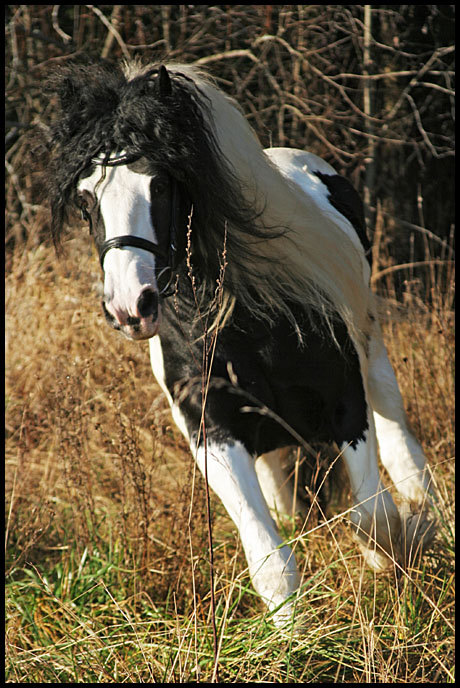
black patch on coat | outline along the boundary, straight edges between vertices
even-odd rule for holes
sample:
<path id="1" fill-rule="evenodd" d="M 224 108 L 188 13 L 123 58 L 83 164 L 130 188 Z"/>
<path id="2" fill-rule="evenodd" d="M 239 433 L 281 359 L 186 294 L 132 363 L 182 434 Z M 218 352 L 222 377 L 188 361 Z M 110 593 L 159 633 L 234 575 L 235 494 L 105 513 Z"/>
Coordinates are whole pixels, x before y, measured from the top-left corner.
<path id="1" fill-rule="evenodd" d="M 314 173 L 326 186 L 329 192 L 328 200 L 341 214 L 349 220 L 356 232 L 364 249 L 367 260 L 371 265 L 371 244 L 367 236 L 364 209 L 361 197 L 351 183 L 344 177 L 336 174 L 332 175 L 314 171 Z"/>
<path id="2" fill-rule="evenodd" d="M 251 455 L 255 456 L 285 446 L 299 444 L 296 434 L 309 443 L 319 442 L 356 445 L 367 429 L 367 410 L 358 357 L 343 323 L 336 323 L 334 333 L 339 346 L 305 322 L 303 345 L 299 344 L 298 336 L 287 319 L 281 316 L 273 326 L 257 319 L 237 304 L 230 322 L 218 335 L 207 394 L 205 419 L 207 438 L 225 442 L 239 440 Z M 190 436 L 197 437 L 202 416 L 202 377 L 203 347 L 210 343 L 198 338 L 200 329 L 193 325 L 196 313 L 195 302 L 184 290 L 186 279 L 182 278 L 177 299 L 163 301 L 163 320 L 159 335 L 162 344 L 167 388 L 184 415 Z M 299 321 L 306 317 L 297 311 Z"/>

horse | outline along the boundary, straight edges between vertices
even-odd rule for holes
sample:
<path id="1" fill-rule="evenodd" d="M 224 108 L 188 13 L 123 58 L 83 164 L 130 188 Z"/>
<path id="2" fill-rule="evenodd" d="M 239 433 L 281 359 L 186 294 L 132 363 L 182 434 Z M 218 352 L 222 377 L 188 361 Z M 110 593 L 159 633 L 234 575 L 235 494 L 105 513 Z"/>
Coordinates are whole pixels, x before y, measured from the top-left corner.
<path id="1" fill-rule="evenodd" d="M 353 502 L 348 519 L 367 563 L 379 571 L 392 563 L 403 569 L 411 552 L 432 540 L 435 529 L 429 506 L 435 496 L 424 452 L 410 429 L 398 384 L 384 345 L 370 282 L 371 245 L 367 237 L 362 200 L 351 184 L 322 158 L 301 149 L 276 147 L 264 149 L 236 102 L 222 91 L 211 78 L 190 64 L 91 63 L 60 66 L 50 78 L 47 89 L 57 102 L 58 114 L 49 132 L 50 163 L 48 178 L 52 233 L 56 246 L 71 210 L 80 209 L 97 249 L 104 280 L 102 308 L 108 324 L 133 341 L 149 340 L 152 371 L 168 401 L 174 421 L 186 439 L 196 463 L 238 529 L 253 586 L 280 627 L 293 617 L 300 580 L 294 552 L 278 533 L 273 513 L 292 512 L 292 493 L 286 487 L 285 448 L 321 443 L 336 447 L 348 473 Z M 398 509 L 380 475 L 377 450 L 402 503 Z"/>

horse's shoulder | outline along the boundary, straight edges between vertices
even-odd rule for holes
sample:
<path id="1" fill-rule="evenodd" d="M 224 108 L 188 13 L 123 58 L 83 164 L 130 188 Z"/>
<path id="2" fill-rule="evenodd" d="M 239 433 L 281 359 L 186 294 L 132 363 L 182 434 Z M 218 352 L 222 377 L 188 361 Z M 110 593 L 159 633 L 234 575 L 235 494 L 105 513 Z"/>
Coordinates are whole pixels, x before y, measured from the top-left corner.
<path id="1" fill-rule="evenodd" d="M 338 174 L 330 164 L 315 154 L 304 150 L 289 148 L 265 148 L 265 154 L 276 166 L 283 176 L 296 183 L 315 202 L 322 206 L 325 210 L 334 208 L 351 224 L 359 239 L 369 260 L 370 256 L 370 243 L 367 235 L 363 203 L 359 194 L 347 178 Z"/>

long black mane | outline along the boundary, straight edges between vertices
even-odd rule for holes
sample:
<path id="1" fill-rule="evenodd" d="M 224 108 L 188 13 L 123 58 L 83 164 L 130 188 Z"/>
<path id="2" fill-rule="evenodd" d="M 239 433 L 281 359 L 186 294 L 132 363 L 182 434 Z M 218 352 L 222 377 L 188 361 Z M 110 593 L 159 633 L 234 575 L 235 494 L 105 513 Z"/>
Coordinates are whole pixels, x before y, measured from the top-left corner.
<path id="1" fill-rule="evenodd" d="M 195 248 L 209 274 L 218 274 L 219 260 L 215 246 L 223 247 L 225 241 L 234 261 L 238 261 L 238 255 L 244 250 L 246 263 L 249 249 L 243 235 L 266 238 L 270 233 L 256 225 L 257 212 L 245 200 L 237 178 L 221 152 L 209 123 L 212 119 L 211 106 L 206 97 L 189 77 L 179 72 L 170 73 L 172 90 L 169 95 L 161 94 L 158 83 L 159 66 L 155 66 L 133 78 L 128 78 L 118 66 L 100 62 L 85 64 L 72 63 L 60 68 L 50 78 L 47 85 L 49 92 L 58 96 L 59 110 L 51 129 L 50 146 L 52 153 L 48 184 L 52 211 L 52 229 L 55 242 L 59 242 L 60 232 L 67 218 L 67 212 L 72 203 L 78 178 L 96 156 L 124 150 L 129 154 L 146 157 L 153 165 L 162 167 L 178 180 L 193 205 L 193 225 L 200 230 L 194 234 Z M 210 247 L 207 234 L 212 234 L 214 241 Z M 230 225 L 234 232 L 225 232 Z"/>

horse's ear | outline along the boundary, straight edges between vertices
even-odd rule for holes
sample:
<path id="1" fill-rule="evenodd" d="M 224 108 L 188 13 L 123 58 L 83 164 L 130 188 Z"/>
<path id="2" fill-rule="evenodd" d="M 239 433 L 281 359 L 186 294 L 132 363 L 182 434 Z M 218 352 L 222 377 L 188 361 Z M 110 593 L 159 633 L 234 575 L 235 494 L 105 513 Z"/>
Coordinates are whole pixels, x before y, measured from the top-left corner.
<path id="1" fill-rule="evenodd" d="M 171 80 L 169 76 L 168 72 L 165 66 L 162 64 L 159 68 L 158 77 L 158 85 L 160 97 L 168 96 L 172 94 L 172 89 Z"/>

